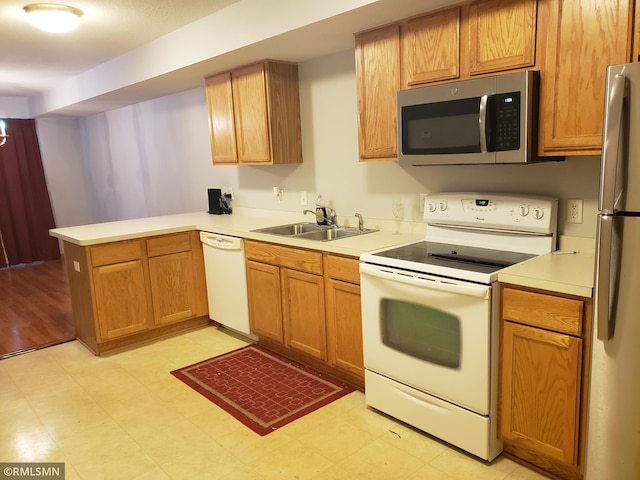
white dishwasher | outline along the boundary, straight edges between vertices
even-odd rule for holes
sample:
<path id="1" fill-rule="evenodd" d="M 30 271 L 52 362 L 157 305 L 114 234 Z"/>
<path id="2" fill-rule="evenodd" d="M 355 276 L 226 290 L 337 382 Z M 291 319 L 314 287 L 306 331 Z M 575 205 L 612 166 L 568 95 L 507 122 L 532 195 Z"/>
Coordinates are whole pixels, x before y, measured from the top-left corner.
<path id="1" fill-rule="evenodd" d="M 255 339 L 250 333 L 244 248 L 244 243 L 242 238 L 228 236 L 207 232 L 200 232 L 200 238 L 203 245 L 209 312 L 209 317 L 213 320 L 232 330 Z"/>

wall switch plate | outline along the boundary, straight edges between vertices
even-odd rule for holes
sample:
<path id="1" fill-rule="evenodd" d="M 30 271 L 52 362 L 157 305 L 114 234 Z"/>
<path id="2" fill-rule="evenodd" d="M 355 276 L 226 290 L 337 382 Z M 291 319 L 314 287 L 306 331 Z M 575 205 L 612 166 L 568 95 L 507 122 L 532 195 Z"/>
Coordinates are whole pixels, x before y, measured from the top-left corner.
<path id="1" fill-rule="evenodd" d="M 74 270 L 77 272 L 80 272 L 81 270 L 80 265 L 78 261 L 74 260 L 73 263 Z"/>
<path id="2" fill-rule="evenodd" d="M 302 206 L 306 206 L 307 204 L 307 192 L 305 191 L 301 191 L 300 194 L 300 205 Z"/>
<path id="3" fill-rule="evenodd" d="M 424 205 L 428 194 L 419 194 L 419 210 L 420 212 L 424 212 Z"/>
<path id="4" fill-rule="evenodd" d="M 581 224 L 583 221 L 583 199 L 568 199 L 568 205 L 567 222 L 570 223 Z"/>

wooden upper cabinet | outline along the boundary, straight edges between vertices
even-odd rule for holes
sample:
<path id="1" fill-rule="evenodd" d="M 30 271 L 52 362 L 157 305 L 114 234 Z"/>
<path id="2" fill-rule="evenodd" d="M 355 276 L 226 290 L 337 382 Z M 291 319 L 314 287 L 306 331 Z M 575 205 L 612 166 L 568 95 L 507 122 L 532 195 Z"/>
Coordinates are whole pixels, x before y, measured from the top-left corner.
<path id="1" fill-rule="evenodd" d="M 231 79 L 231 72 L 225 72 L 220 74 L 206 79 L 206 87 L 209 116 L 210 137 L 212 153 L 212 157 L 215 164 L 238 164 L 238 159 L 236 147 L 236 142 Z"/>
<path id="2" fill-rule="evenodd" d="M 396 102 L 396 94 L 400 87 L 400 33 L 398 24 L 356 35 L 356 71 L 357 85 L 359 157 L 361 161 L 397 159 Z"/>
<path id="3" fill-rule="evenodd" d="M 427 15 L 407 21 L 402 27 L 402 42 L 403 88 L 408 88 L 425 83 L 453 79 L 457 79 L 460 75 L 460 30 L 461 8 L 452 8 L 433 14 Z"/>
<path id="4" fill-rule="evenodd" d="M 242 163 L 269 163 L 271 159 L 270 150 L 270 141 L 268 128 L 267 97 L 265 70 L 263 64 L 255 64 L 232 71 L 232 86 L 234 102 L 234 113 L 236 128 L 236 142 L 238 153 L 238 161 Z"/>
<path id="5" fill-rule="evenodd" d="M 630 59 L 632 13 L 633 2 L 629 0 L 549 0 L 539 2 L 540 20 L 547 32 L 544 68 L 541 72 L 541 123 L 539 151 L 543 154 L 553 155 L 600 154 L 601 148 L 606 66 L 625 63 Z"/>
<path id="6" fill-rule="evenodd" d="M 535 60 L 537 0 L 481 0 L 471 4 L 469 14 L 469 74 L 474 75 L 534 66 Z"/>
<path id="7" fill-rule="evenodd" d="M 298 75 L 297 64 L 267 60 L 258 63 L 242 67 L 210 77 L 206 81 L 207 100 L 209 109 L 212 156 L 214 164 L 244 164 L 257 165 L 302 163 L 302 151 Z"/>

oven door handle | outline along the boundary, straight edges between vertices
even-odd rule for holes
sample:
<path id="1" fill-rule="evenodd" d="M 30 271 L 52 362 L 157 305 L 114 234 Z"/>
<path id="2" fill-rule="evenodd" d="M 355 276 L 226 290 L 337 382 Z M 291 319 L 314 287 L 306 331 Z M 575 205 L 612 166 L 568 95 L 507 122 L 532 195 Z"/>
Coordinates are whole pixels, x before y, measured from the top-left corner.
<path id="1" fill-rule="evenodd" d="M 463 285 L 434 280 L 408 273 L 395 273 L 386 269 L 383 269 L 366 264 L 360 262 L 360 273 L 366 275 L 418 287 L 441 291 L 446 293 L 461 294 L 469 296 L 488 299 L 489 297 L 490 287 L 483 286 Z"/>

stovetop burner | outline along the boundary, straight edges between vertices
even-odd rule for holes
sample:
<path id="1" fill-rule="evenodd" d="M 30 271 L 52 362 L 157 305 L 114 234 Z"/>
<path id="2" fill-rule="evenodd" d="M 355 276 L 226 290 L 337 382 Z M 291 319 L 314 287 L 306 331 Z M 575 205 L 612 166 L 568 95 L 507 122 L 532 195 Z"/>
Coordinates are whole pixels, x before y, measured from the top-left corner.
<path id="1" fill-rule="evenodd" d="M 467 192 L 429 195 L 424 203 L 424 220 L 428 223 L 424 241 L 417 242 L 366 253 L 360 256 L 360 261 L 398 270 L 404 270 L 485 284 L 496 282 L 498 271 L 555 249 L 557 225 L 557 199 L 550 197 L 524 196 Z"/>
<path id="2" fill-rule="evenodd" d="M 380 257 L 403 262 L 404 268 L 426 271 L 428 265 L 432 265 L 489 274 L 493 273 L 504 268 L 534 257 L 535 255 L 459 245 L 446 244 L 424 241 L 414 243 L 374 253 L 370 257 Z M 382 258 L 380 263 L 386 263 Z M 375 259 L 368 259 L 376 263 Z"/>

